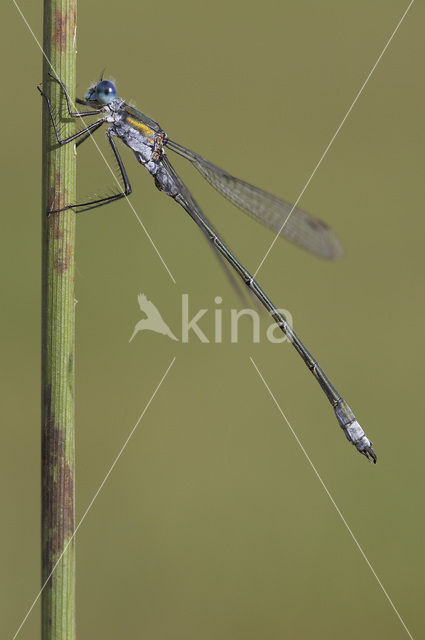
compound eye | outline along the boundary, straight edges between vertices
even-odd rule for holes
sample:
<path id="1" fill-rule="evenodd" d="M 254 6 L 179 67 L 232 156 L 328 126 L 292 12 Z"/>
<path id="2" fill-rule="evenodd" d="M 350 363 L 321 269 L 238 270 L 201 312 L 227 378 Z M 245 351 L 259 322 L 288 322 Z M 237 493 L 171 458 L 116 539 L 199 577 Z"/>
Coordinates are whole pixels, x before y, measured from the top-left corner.
<path id="1" fill-rule="evenodd" d="M 111 81 L 104 80 L 100 82 L 96 85 L 96 100 L 100 103 L 105 105 L 110 103 L 116 96 L 116 89 L 114 85 Z"/>

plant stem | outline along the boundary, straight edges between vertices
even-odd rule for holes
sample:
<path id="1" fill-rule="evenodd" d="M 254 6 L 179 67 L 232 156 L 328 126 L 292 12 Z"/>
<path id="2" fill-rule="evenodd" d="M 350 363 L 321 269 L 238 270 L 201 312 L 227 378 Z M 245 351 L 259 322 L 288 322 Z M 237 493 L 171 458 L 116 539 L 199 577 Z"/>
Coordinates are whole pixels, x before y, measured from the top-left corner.
<path id="1" fill-rule="evenodd" d="M 75 215 L 73 209 L 46 216 L 47 211 L 60 208 L 75 201 L 75 160 L 74 144 L 58 147 L 54 137 L 49 115 L 43 100 L 42 201 L 43 248 L 42 267 L 42 584 L 47 583 L 42 594 L 42 640 L 75 640 L 75 556 L 74 543 L 71 539 L 74 529 L 74 370 L 75 334 L 74 289 Z M 43 74 L 43 91 L 49 96 L 54 113 L 60 115 L 63 111 L 63 98 L 60 87 L 47 76 L 49 70 L 65 83 L 73 100 L 75 92 L 75 62 L 76 0 L 44 0 L 44 24 L 43 45 L 44 51 L 53 68 L 44 59 Z M 61 133 L 64 138 L 73 132 L 74 124 L 67 119 L 61 121 Z"/>

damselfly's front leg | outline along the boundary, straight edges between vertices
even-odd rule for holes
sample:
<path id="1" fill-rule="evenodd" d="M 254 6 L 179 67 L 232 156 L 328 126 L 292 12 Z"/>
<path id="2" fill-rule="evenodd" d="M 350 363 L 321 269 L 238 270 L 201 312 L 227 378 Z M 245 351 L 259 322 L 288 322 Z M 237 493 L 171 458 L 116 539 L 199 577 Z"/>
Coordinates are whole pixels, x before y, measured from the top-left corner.
<path id="1" fill-rule="evenodd" d="M 54 76 L 49 72 L 48 74 L 51 79 L 56 82 L 60 85 L 64 93 L 67 105 L 68 113 L 70 116 L 75 118 L 96 115 L 102 112 L 102 109 L 98 109 L 96 110 L 83 112 L 81 113 L 72 111 L 71 104 L 71 100 L 68 93 L 66 87 L 62 81 Z"/>
<path id="2" fill-rule="evenodd" d="M 88 136 L 101 126 L 105 122 L 105 118 L 102 118 L 93 123 L 76 133 L 64 139 L 61 138 L 59 131 L 53 112 L 49 97 L 45 94 L 39 86 L 36 87 L 45 100 L 48 107 L 49 113 L 55 133 L 59 145 L 62 146 L 86 134 L 81 142 L 85 140 Z M 99 111 L 89 112 L 86 114 L 74 114 L 69 112 L 72 117 L 80 117 L 86 115 L 97 115 Z"/>

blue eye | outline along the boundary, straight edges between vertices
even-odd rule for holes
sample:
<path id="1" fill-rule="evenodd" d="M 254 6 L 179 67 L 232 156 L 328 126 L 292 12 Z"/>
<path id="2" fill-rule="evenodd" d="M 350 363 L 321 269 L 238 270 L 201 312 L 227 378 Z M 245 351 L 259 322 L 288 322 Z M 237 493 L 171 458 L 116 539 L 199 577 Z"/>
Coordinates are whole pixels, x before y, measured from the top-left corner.
<path id="1" fill-rule="evenodd" d="M 105 105 L 110 103 L 116 96 L 116 89 L 113 83 L 109 81 L 105 80 L 98 83 L 95 90 L 96 100 L 100 103 Z"/>

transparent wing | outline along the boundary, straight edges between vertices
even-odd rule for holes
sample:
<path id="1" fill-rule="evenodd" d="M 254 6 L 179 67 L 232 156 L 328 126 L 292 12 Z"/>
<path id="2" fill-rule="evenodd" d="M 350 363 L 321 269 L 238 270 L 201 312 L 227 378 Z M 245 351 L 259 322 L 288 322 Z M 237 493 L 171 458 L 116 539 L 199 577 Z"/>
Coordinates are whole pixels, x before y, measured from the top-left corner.
<path id="1" fill-rule="evenodd" d="M 252 295 L 248 297 L 246 294 L 246 287 L 243 286 L 221 254 L 216 250 L 203 229 L 199 227 L 203 233 L 208 245 L 223 271 L 230 285 L 244 307 L 249 306 L 253 300 L 257 305 L 257 299 Z M 198 216 L 202 217 L 212 229 L 212 225 L 207 217 L 201 209 L 186 186 L 176 172 L 168 160 L 167 156 L 164 156 L 162 161 L 169 174 L 173 177 L 174 182 L 178 187 L 180 192 L 191 206 Z"/>
<path id="2" fill-rule="evenodd" d="M 225 171 L 193 152 L 173 141 L 167 140 L 167 147 L 189 160 L 211 185 L 237 206 L 273 232 L 310 251 L 320 257 L 328 259 L 339 259 L 344 253 L 339 239 L 326 223 L 297 207 L 291 212 L 293 205 L 259 188 L 232 176 Z"/>
<path id="3" fill-rule="evenodd" d="M 150 127 L 154 132 L 160 132 L 160 125 L 134 107 L 126 103 L 124 107 L 125 111 L 131 116 Z"/>

